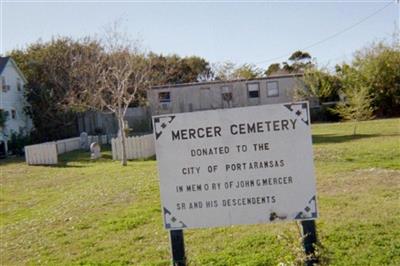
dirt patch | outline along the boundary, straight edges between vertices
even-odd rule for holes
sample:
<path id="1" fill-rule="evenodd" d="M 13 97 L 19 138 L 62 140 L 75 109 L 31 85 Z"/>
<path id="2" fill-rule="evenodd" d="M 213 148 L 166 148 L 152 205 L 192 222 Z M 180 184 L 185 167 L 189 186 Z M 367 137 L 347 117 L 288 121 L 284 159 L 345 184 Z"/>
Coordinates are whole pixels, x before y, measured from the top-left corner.
<path id="1" fill-rule="evenodd" d="M 340 194 L 359 193 L 368 192 L 372 190 L 389 189 L 400 189 L 400 170 L 394 170 L 374 168 L 368 169 L 362 169 L 350 172 L 340 173 L 322 180 L 318 184 L 318 192 L 323 194 L 332 196 L 335 195 Z"/>

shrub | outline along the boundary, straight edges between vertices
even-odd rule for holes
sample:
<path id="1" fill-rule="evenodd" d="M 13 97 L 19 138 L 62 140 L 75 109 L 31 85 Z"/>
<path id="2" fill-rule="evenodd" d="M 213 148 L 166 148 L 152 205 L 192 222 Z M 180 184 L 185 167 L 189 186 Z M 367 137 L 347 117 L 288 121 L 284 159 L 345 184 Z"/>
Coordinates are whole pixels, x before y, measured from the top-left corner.
<path id="1" fill-rule="evenodd" d="M 12 154 L 17 155 L 24 155 L 24 148 L 26 145 L 30 145 L 32 143 L 31 138 L 30 136 L 20 133 L 16 134 L 17 133 L 12 133 L 11 136 L 11 138 L 8 144 L 8 149 Z"/>

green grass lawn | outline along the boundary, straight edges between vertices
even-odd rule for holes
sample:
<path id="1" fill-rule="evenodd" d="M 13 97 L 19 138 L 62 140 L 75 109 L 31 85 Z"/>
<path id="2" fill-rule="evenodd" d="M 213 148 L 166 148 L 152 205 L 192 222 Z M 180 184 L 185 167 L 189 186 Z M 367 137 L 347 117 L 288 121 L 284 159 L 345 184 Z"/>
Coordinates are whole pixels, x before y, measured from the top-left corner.
<path id="1" fill-rule="evenodd" d="M 162 224 L 156 161 L 130 161 L 127 167 L 122 167 L 119 162 L 111 160 L 110 151 L 105 151 L 101 160 L 94 162 L 90 161 L 88 153 L 74 152 L 61 156 L 61 164 L 55 167 L 45 166 L 27 166 L 22 159 L 9 159 L 0 161 L 0 176 L 1 193 L 0 204 L 1 234 L 0 253 L 2 265 L 170 265 L 169 237 Z M 320 217 L 316 222 L 321 246 L 322 265 L 400 265 L 400 119 L 388 119 L 360 123 L 357 130 L 360 135 L 352 136 L 353 123 L 318 124 L 313 126 L 313 135 L 319 209 Z M 270 225 L 237 226 L 209 229 L 197 229 L 184 231 L 189 265 L 275 265 L 282 263 L 289 265 L 300 263 L 302 251 L 298 229 L 295 222 Z"/>

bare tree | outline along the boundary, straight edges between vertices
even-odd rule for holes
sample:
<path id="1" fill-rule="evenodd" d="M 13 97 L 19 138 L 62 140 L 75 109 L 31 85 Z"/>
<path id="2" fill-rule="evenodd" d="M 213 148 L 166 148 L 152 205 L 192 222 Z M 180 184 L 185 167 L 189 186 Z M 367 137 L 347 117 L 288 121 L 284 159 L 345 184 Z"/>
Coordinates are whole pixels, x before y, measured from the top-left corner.
<path id="1" fill-rule="evenodd" d="M 100 45 L 86 48 L 73 55 L 71 77 L 71 81 L 73 85 L 66 99 L 68 104 L 79 108 L 97 110 L 102 112 L 107 111 L 113 113 L 118 121 L 119 129 L 119 138 L 121 142 L 122 150 L 122 165 L 127 165 L 126 146 L 126 138 L 127 126 L 124 119 L 129 106 L 135 102 L 140 102 L 138 91 L 144 90 L 149 87 L 150 63 L 145 53 L 141 52 L 136 43 L 132 42 L 113 28 L 107 32 L 105 38 L 99 41 Z"/>

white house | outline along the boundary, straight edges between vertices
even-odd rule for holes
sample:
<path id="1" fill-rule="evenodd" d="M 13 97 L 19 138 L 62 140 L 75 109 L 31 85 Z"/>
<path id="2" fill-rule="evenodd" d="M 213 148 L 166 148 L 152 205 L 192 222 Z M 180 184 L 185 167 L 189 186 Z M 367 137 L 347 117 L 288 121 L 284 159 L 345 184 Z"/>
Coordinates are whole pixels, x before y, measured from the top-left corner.
<path id="1" fill-rule="evenodd" d="M 8 149 L 7 147 L 7 143 L 10 139 L 12 134 L 29 134 L 33 127 L 31 118 L 25 113 L 24 109 L 28 104 L 25 98 L 24 91 L 26 80 L 24 76 L 12 58 L 8 57 L 0 57 L 0 111 L 6 115 L 6 121 L 3 127 L 0 127 L 0 154 L 6 154 Z"/>

